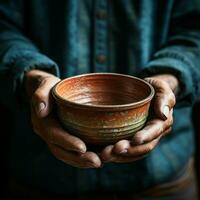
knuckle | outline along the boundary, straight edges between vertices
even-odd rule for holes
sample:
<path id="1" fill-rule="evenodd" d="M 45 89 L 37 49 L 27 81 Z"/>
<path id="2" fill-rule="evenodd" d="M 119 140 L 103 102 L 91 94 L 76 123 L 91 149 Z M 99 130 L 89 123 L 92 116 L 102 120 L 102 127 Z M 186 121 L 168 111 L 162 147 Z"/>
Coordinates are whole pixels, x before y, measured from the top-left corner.
<path id="1" fill-rule="evenodd" d="M 40 84 L 39 85 L 40 87 L 48 83 L 49 79 L 49 76 L 42 76 L 41 78 L 40 76 L 39 82 Z"/>
<path id="2" fill-rule="evenodd" d="M 165 88 L 165 82 L 155 77 L 153 78 L 146 78 L 145 80 L 154 86 L 156 90 L 163 90 L 161 89 Z"/>
<path id="3" fill-rule="evenodd" d="M 156 82 L 155 83 L 158 88 L 159 91 L 163 92 L 168 91 L 169 86 L 168 85 L 164 80 L 156 79 L 155 78 Z"/>
<path id="4" fill-rule="evenodd" d="M 41 82 L 42 84 L 46 84 L 49 80 L 50 78 L 49 74 L 48 76 L 44 76 Z"/>
<path id="5" fill-rule="evenodd" d="M 41 91 L 43 90 L 37 89 L 33 94 L 32 99 L 35 101 L 40 101 L 47 98 L 47 96 Z"/>

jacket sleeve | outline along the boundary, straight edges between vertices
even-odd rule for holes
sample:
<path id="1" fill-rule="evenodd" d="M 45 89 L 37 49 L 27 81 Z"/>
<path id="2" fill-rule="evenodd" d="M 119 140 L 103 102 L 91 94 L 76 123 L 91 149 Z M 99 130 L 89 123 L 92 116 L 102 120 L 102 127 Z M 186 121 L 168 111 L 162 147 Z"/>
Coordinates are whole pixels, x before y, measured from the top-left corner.
<path id="1" fill-rule="evenodd" d="M 199 21 L 200 17 L 200 0 L 176 0 L 174 4 L 173 13 L 172 11 L 171 21 L 168 39 L 167 43 L 158 51 L 154 54 L 152 59 L 145 67 L 143 73 L 142 71 L 143 76 L 149 76 L 161 73 L 169 73 L 173 74 L 178 78 L 180 86 L 180 92 L 177 98 L 178 105 L 190 105 L 196 101 L 200 99 L 200 25 Z"/>
<path id="2" fill-rule="evenodd" d="M 25 36 L 23 28 L 23 17 L 20 12 L 17 8 L 16 1 L 14 6 L 13 1 L 9 0 L 0 0 L 0 102 L 6 105 L 11 106 L 15 103 L 18 98 L 21 86 L 21 82 L 23 78 L 24 73 L 29 70 L 35 68 L 39 69 L 43 69 L 47 71 L 56 75 L 59 75 L 58 68 L 55 62 L 50 59 L 41 53 L 37 47 Z"/>

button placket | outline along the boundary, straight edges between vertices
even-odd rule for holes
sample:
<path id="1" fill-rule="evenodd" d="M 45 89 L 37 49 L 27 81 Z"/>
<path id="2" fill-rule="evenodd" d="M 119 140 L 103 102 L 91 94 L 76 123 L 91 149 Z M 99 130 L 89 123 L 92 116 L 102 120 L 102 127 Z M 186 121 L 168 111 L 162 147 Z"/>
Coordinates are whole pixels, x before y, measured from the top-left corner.
<path id="1" fill-rule="evenodd" d="M 107 18 L 107 1 L 105 0 L 96 0 L 95 5 L 95 20 L 94 29 L 95 27 L 94 36 L 95 53 L 94 66 L 94 71 L 97 72 L 104 72 L 108 71 L 107 68 L 107 45 L 107 36 L 108 32 L 107 27 L 108 23 Z"/>

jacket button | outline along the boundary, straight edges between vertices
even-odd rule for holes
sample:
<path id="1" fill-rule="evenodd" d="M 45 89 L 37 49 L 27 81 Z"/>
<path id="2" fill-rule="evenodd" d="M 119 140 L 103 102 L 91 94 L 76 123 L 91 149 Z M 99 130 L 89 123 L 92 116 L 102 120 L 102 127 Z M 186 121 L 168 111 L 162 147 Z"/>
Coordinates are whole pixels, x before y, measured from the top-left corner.
<path id="1" fill-rule="evenodd" d="M 96 60 L 99 64 L 103 64 L 106 63 L 107 60 L 105 55 L 98 55 L 96 58 Z"/>
<path id="2" fill-rule="evenodd" d="M 96 15 L 97 19 L 101 20 L 105 20 L 107 18 L 107 14 L 104 10 L 100 10 L 96 12 Z"/>

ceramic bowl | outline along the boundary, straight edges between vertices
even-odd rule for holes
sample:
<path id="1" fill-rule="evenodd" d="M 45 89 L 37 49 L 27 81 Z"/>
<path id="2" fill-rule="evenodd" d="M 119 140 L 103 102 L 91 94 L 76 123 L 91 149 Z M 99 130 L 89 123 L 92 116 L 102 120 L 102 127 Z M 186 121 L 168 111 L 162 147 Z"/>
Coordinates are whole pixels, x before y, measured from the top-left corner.
<path id="1" fill-rule="evenodd" d="M 90 74 L 85 74 L 67 78 L 56 84 L 52 91 L 54 97 L 56 102 L 58 116 L 61 123 L 68 132 L 77 136 L 87 143 L 90 144 L 97 144 L 102 145 L 111 144 L 123 139 L 128 139 L 132 137 L 134 133 L 143 127 L 147 119 L 150 103 L 154 95 L 154 90 L 151 85 L 143 80 L 133 76 L 111 73 L 92 73 Z"/>

